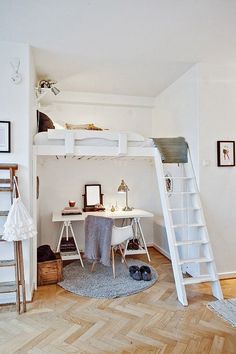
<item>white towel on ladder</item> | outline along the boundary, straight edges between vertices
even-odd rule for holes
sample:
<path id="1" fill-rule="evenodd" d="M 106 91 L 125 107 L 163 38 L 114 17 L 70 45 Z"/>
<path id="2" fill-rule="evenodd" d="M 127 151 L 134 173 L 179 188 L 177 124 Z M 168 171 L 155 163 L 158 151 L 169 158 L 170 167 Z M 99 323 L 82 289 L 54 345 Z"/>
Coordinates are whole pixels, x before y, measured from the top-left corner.
<path id="1" fill-rule="evenodd" d="M 16 197 L 16 189 L 18 193 L 18 198 L 14 197 L 13 202 L 9 211 L 7 219 L 4 228 L 3 235 L 3 239 L 7 241 L 18 241 L 26 239 L 31 238 L 37 235 L 37 232 L 33 220 L 29 214 L 21 199 L 16 178 L 14 176 L 14 193 Z"/>

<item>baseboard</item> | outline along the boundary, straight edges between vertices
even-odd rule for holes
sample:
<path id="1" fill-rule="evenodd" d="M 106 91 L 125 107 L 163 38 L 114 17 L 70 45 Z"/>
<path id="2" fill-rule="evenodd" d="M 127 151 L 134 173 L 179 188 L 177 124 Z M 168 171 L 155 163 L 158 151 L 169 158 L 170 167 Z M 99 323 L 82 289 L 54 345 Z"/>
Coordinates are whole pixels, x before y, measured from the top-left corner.
<path id="1" fill-rule="evenodd" d="M 16 297 L 15 292 L 13 295 L 13 293 L 11 294 L 1 294 L 0 299 L 0 305 L 13 304 L 17 303 L 16 302 Z"/>
<path id="2" fill-rule="evenodd" d="M 227 279 L 236 278 L 236 272 L 220 272 L 219 274 L 218 272 L 219 279 Z"/>
<path id="3" fill-rule="evenodd" d="M 164 255 L 164 256 L 170 260 L 171 258 L 170 259 L 170 254 L 165 250 L 161 247 L 154 243 L 150 243 L 149 242 L 148 247 L 152 247 L 154 248 L 159 252 Z"/>
<path id="4" fill-rule="evenodd" d="M 9 293 L 7 294 L 1 294 L 0 299 L 0 305 L 11 304 L 15 304 L 16 302 L 16 294 L 14 293 Z M 27 302 L 31 302 L 33 298 L 34 290 L 34 285 L 32 284 L 31 288 L 27 287 L 26 292 L 26 300 Z"/>

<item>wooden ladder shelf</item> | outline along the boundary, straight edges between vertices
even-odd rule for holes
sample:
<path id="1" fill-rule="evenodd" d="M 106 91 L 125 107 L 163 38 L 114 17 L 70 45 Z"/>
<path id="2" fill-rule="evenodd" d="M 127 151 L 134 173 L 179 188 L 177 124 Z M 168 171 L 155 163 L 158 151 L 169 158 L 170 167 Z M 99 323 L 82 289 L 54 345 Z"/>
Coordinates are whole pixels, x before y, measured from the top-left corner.
<path id="1" fill-rule="evenodd" d="M 0 282 L 0 294 L 12 293 L 15 292 L 16 294 L 16 308 L 19 314 L 21 311 L 21 297 L 22 299 L 22 308 L 23 312 L 26 312 L 26 299 L 25 286 L 24 273 L 23 260 L 22 241 L 13 241 L 13 252 L 12 259 L 6 259 L 0 260 L 0 272 L 2 268 L 7 268 L 14 267 L 15 271 L 15 280 L 6 282 Z M 10 193 L 11 203 L 13 202 L 14 180 L 16 177 L 16 172 L 18 169 L 18 164 L 0 164 L 0 170 L 9 170 L 9 178 L 0 178 L 0 192 Z M 9 210 L 0 210 L 0 217 L 7 217 Z M 2 235 L 0 235 L 0 259 L 1 257 L 1 242 L 8 242 L 2 239 Z"/>

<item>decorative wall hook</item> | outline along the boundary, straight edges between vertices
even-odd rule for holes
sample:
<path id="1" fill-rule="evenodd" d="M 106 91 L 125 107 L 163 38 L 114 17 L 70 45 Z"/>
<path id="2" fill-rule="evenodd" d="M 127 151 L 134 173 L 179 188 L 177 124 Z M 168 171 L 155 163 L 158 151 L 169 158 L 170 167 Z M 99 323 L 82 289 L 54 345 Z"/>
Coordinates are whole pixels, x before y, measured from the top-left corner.
<path id="1" fill-rule="evenodd" d="M 11 82 L 15 84 L 19 84 L 22 80 L 22 76 L 19 72 L 20 64 L 20 60 L 19 58 L 15 58 L 10 61 L 10 64 L 13 70 L 13 72 L 10 78 Z"/>

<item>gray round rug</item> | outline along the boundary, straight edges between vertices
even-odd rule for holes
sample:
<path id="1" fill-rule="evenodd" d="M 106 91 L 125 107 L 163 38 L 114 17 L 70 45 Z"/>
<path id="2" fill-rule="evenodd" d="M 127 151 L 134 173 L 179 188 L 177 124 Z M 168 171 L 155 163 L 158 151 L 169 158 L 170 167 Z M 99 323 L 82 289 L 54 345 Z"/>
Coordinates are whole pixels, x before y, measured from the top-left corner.
<path id="1" fill-rule="evenodd" d="M 82 268 L 79 261 L 76 261 L 68 265 L 64 269 L 64 280 L 57 284 L 67 290 L 78 295 L 96 298 L 114 298 L 126 296 L 140 292 L 152 286 L 157 280 L 157 273 L 154 268 L 143 262 L 135 259 L 127 259 L 128 265 L 136 265 L 138 266 L 147 265 L 151 268 L 152 278 L 149 282 L 143 280 L 139 281 L 135 280 L 130 276 L 129 271 L 125 265 L 118 259 L 116 263 L 116 279 L 113 278 L 112 267 L 106 267 L 99 263 L 96 264 L 95 269 L 91 274 L 91 263 L 84 261 L 85 269 Z"/>

